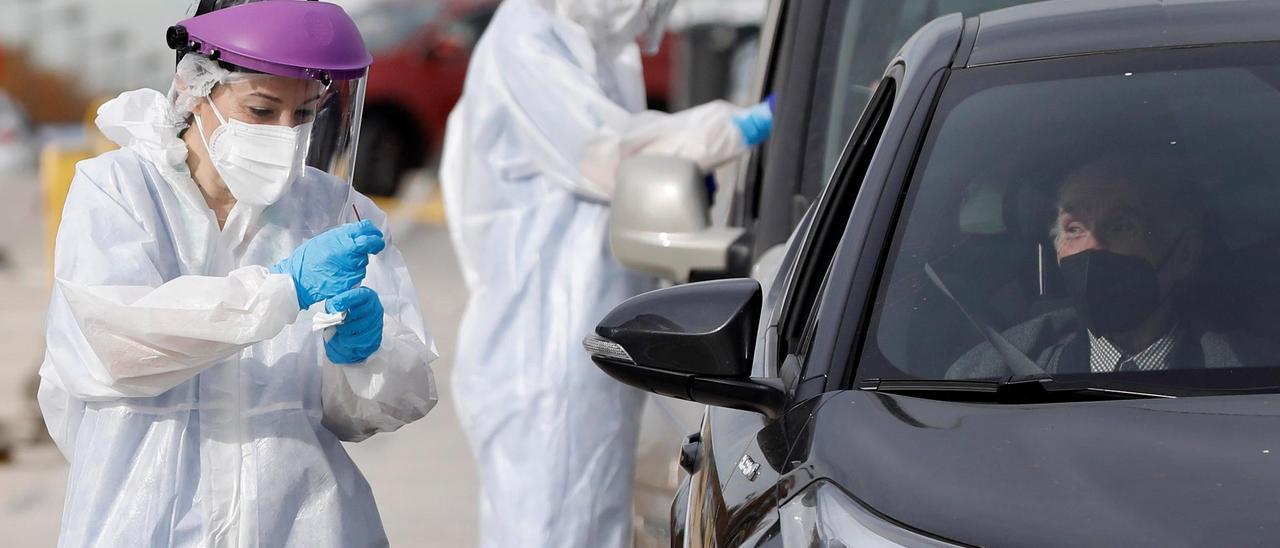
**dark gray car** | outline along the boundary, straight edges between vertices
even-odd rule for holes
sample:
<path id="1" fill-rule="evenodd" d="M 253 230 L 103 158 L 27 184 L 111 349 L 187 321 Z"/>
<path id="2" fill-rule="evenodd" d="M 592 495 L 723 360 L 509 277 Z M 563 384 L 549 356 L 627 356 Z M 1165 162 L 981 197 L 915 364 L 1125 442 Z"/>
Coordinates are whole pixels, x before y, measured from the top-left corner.
<path id="1" fill-rule="evenodd" d="M 970 17 L 943 16 L 914 35 L 885 73 L 821 192 L 788 245 L 776 281 L 765 292 L 749 278 L 691 284 L 642 295 L 614 309 L 589 341 L 597 365 L 621 381 L 658 393 L 712 405 L 700 432 L 684 446 L 683 464 L 692 473 L 673 505 L 674 542 L 692 545 L 1055 546 L 1270 546 L 1280 543 L 1280 527 L 1269 502 L 1280 485 L 1280 319 L 1280 154 L 1280 4 L 1268 1 L 1117 1 L 1044 2 Z"/>

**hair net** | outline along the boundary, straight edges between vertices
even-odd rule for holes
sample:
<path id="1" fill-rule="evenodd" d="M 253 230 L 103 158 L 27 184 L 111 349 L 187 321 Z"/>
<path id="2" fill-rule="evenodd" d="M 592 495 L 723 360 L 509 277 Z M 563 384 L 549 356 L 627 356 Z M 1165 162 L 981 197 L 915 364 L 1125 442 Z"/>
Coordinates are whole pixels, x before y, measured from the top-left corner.
<path id="1" fill-rule="evenodd" d="M 251 78 L 253 74 L 229 70 L 213 60 L 201 55 L 189 53 L 178 62 L 168 97 L 173 106 L 174 123 L 180 125 L 185 124 L 195 106 L 212 92 L 215 85 L 236 82 Z"/>

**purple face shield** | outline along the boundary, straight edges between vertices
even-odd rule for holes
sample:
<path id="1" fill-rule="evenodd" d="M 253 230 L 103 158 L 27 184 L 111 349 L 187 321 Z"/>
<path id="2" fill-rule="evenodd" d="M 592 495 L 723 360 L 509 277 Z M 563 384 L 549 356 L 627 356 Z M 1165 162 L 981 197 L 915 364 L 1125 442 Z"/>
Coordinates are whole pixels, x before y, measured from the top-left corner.
<path id="1" fill-rule="evenodd" d="M 341 7 L 326 2 L 302 0 L 265 0 L 232 6 L 184 20 L 169 29 L 167 39 L 171 48 L 184 52 L 193 52 L 240 67 L 278 76 L 323 81 L 357 79 L 365 75 L 372 59 L 355 24 Z"/>
<path id="2" fill-rule="evenodd" d="M 199 55 L 226 65 L 231 69 L 308 82 L 319 82 L 324 90 L 319 99 L 302 107 L 314 120 L 306 158 L 308 165 L 349 182 L 353 173 L 364 93 L 365 76 L 372 59 L 354 22 L 341 7 L 327 2 L 308 0 L 258 0 L 220 7 L 181 21 L 169 28 L 166 36 L 169 46 L 183 55 Z M 255 124 L 250 118 L 239 121 Z"/>

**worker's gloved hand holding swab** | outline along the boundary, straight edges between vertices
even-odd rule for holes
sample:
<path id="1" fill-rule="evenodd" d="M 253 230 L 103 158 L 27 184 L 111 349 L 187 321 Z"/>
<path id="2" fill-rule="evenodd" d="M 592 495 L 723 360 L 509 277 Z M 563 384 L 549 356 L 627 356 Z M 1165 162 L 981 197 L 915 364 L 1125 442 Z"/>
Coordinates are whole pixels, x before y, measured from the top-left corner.
<path id="1" fill-rule="evenodd" d="M 297 248 L 291 256 L 270 268 L 273 273 L 288 273 L 293 279 L 300 309 L 305 310 L 315 303 L 334 297 L 358 286 L 364 278 L 370 255 L 379 253 L 385 246 L 383 235 L 371 221 L 365 220 L 355 223 L 349 223 L 329 230 L 309 240 Z"/>
<path id="2" fill-rule="evenodd" d="M 325 342 L 326 355 L 332 363 L 342 365 L 362 362 L 381 347 L 383 328 L 383 307 L 375 291 L 366 287 L 358 287 L 327 300 L 325 306 L 326 314 L 339 315 L 343 318 L 335 328 L 332 337 Z"/>

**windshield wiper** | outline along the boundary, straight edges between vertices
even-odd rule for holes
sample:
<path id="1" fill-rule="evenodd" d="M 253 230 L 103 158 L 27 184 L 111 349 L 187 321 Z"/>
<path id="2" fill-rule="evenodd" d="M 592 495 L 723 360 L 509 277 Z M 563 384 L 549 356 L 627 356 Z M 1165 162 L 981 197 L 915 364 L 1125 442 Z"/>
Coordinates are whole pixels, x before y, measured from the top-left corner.
<path id="1" fill-rule="evenodd" d="M 1046 372 L 1028 356 L 1019 350 L 977 313 L 969 310 L 956 298 L 927 261 L 924 266 L 924 271 L 930 280 L 959 310 L 976 330 L 980 332 L 998 353 L 1006 365 L 1015 375 L 1032 377 L 1045 376 Z"/>
<path id="2" fill-rule="evenodd" d="M 1014 376 L 991 380 L 969 380 L 871 379 L 860 382 L 858 388 L 865 391 L 885 392 L 937 399 L 977 401 L 994 401 L 1004 403 L 1044 403 L 1125 399 L 1176 398 L 1170 394 L 1120 389 L 1074 381 L 1068 383 L 1057 381 L 1046 375 Z"/>

